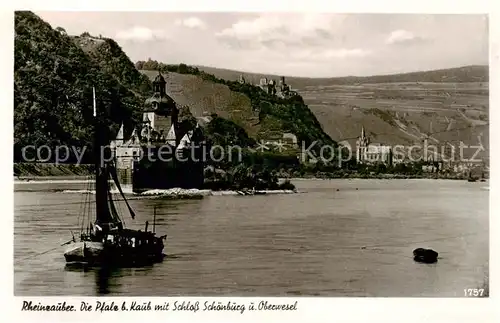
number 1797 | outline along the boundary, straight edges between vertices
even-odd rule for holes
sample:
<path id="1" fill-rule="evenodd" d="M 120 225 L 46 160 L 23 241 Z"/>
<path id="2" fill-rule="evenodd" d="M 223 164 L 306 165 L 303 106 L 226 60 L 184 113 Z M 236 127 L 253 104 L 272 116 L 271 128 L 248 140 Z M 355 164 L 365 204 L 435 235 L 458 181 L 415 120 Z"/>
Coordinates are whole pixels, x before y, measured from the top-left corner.
<path id="1" fill-rule="evenodd" d="M 484 294 L 484 289 L 464 289 L 464 293 L 466 297 L 472 297 L 470 296 L 478 297 L 482 297 Z"/>

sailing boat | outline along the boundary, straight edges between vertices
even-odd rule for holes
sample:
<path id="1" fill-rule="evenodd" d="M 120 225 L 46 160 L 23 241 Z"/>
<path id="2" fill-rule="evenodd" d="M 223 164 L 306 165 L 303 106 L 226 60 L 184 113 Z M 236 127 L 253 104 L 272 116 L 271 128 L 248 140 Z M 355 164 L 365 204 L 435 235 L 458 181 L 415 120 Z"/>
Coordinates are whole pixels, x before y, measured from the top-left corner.
<path id="1" fill-rule="evenodd" d="M 97 116 L 95 94 L 95 88 L 93 94 L 95 129 L 95 181 L 95 204 L 96 216 L 95 221 L 86 232 L 81 232 L 79 242 L 73 236 L 72 240 L 68 241 L 64 256 L 68 264 L 102 265 L 106 264 L 115 265 L 136 265 L 147 264 L 160 261 L 164 258 L 163 250 L 164 246 L 163 241 L 167 235 L 157 237 L 154 231 L 156 223 L 153 223 L 153 232 L 148 231 L 148 224 L 146 220 L 145 231 L 126 229 L 118 214 L 112 199 L 110 188 L 110 179 L 112 179 L 126 204 L 132 218 L 136 216 L 127 201 L 119 183 L 116 170 L 106 138 L 108 138 L 103 131 L 107 128 L 102 126 Z"/>

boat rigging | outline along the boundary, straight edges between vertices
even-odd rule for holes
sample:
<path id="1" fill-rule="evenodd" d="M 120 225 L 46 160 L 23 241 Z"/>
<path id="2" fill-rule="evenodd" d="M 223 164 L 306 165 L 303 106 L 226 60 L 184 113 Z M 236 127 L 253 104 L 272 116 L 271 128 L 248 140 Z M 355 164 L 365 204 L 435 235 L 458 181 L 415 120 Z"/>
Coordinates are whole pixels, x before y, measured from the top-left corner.
<path id="1" fill-rule="evenodd" d="M 153 223 L 153 231 L 148 231 L 148 221 L 145 225 L 145 231 L 129 229 L 125 228 L 124 223 L 117 213 L 110 188 L 110 179 L 113 181 L 127 207 L 131 217 L 135 219 L 135 213 L 127 201 L 119 182 L 115 166 L 107 140 L 107 128 L 100 120 L 96 103 L 95 88 L 93 88 L 94 143 L 95 163 L 95 221 L 88 226 L 85 232 L 82 226 L 78 241 L 74 236 L 68 243 L 64 254 L 67 264 L 104 265 L 136 265 L 147 264 L 161 261 L 164 256 L 163 252 L 166 235 L 157 237 L 155 231 L 155 223 Z M 156 221 L 156 211 L 154 222 Z"/>

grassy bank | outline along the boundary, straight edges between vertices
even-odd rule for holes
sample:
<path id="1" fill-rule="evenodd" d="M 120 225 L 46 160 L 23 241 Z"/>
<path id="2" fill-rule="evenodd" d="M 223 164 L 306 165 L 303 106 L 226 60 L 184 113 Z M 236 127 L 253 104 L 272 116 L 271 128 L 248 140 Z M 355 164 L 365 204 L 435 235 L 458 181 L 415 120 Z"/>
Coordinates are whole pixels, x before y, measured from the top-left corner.
<path id="1" fill-rule="evenodd" d="M 75 178 L 80 178 L 86 176 L 92 175 L 94 170 L 94 166 L 86 164 L 77 165 L 75 164 L 63 164 L 41 163 L 14 163 L 13 169 L 14 171 L 14 176 L 23 179 L 34 179 L 53 178 L 55 177 L 68 179 Z"/>

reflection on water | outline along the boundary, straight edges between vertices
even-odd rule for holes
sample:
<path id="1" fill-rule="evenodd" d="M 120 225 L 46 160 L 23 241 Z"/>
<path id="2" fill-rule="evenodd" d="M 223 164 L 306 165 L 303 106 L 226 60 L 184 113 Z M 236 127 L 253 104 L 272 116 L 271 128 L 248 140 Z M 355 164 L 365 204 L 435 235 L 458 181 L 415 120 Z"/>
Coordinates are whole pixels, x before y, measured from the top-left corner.
<path id="1" fill-rule="evenodd" d="M 15 295 L 87 295 L 168 296 L 191 295 L 276 296 L 314 295 L 325 296 L 463 296 L 463 288 L 481 288 L 488 271 L 488 191 L 480 189 L 485 184 L 456 181 L 418 180 L 340 180 L 324 181 L 310 180 L 295 182 L 303 194 L 256 196 L 210 196 L 200 200 L 165 201 L 159 200 L 131 200 L 132 207 L 137 211 L 136 220 L 125 217 L 127 227 L 142 229 L 146 220 L 152 223 L 153 207 L 157 208 L 156 232 L 160 235 L 168 234 L 165 251 L 167 258 L 161 263 L 143 268 L 69 268 L 65 266 L 62 248 L 46 251 L 72 238 L 69 230 L 76 230 L 81 207 L 82 194 L 66 194 L 48 191 L 58 188 L 57 184 L 41 189 L 27 190 L 28 184 L 15 193 L 14 249 Z M 434 264 L 421 264 L 413 261 L 412 251 L 417 247 L 431 248 L 439 252 L 439 261 Z"/>
<path id="2" fill-rule="evenodd" d="M 99 268 L 95 268 L 87 267 L 84 265 L 66 265 L 65 268 L 66 271 L 85 274 L 90 273 L 94 274 L 95 278 L 95 295 L 105 295 L 110 293 L 110 286 L 117 285 L 117 279 L 121 274 L 122 269 L 118 268 L 113 268 L 104 266 Z"/>
<path id="3" fill-rule="evenodd" d="M 139 270 L 146 273 L 151 270 L 151 266 L 146 266 L 135 268 L 132 267 L 128 268 L 123 268 L 106 266 L 98 267 L 89 267 L 85 265 L 66 264 L 64 268 L 66 272 L 90 278 L 94 276 L 95 288 L 95 295 L 103 295 L 112 294 L 113 291 L 120 287 L 120 277 L 121 277 L 133 274 L 134 270 Z"/>

